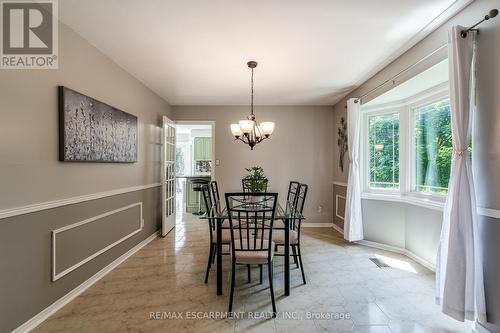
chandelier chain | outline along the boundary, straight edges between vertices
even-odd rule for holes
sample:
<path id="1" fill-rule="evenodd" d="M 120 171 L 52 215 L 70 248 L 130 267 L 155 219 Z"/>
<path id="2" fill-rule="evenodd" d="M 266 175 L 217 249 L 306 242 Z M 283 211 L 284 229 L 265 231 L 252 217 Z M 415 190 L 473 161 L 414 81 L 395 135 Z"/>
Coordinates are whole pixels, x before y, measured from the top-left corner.
<path id="1" fill-rule="evenodd" d="M 251 115 L 254 115 L 253 107 L 254 105 L 254 68 L 251 68 Z"/>

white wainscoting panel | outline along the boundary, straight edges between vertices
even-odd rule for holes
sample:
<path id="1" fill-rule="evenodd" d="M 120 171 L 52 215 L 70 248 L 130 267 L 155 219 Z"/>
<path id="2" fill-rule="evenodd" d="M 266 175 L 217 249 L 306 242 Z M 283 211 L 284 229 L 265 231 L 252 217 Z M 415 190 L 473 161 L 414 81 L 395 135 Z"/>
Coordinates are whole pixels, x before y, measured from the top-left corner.
<path id="1" fill-rule="evenodd" d="M 340 198 L 346 200 L 346 197 L 341 195 L 336 194 L 335 198 L 336 206 L 335 211 L 336 217 L 340 218 L 340 219 L 344 220 L 344 216 L 341 216 L 338 212 L 339 201 L 337 200 Z"/>
<path id="2" fill-rule="evenodd" d="M 24 333 L 32 330 L 82 293 L 123 262 L 149 243 L 158 237 L 158 233 L 156 232 L 135 246 L 119 257 L 78 286 L 33 317 L 13 331 L 11 333 Z"/>
<path id="3" fill-rule="evenodd" d="M 133 204 L 129 205 L 104 213 L 82 221 L 78 222 L 53 230 L 52 231 L 52 281 L 55 281 L 81 266 L 125 240 L 142 231 L 144 226 L 143 213 L 143 202 L 138 202 Z M 56 270 L 56 257 L 57 235 L 71 229 L 73 229 L 86 224 L 94 222 L 111 215 L 133 208 L 139 206 L 140 210 L 140 214 L 139 227 L 129 234 L 114 242 L 75 264 L 59 273 Z"/>

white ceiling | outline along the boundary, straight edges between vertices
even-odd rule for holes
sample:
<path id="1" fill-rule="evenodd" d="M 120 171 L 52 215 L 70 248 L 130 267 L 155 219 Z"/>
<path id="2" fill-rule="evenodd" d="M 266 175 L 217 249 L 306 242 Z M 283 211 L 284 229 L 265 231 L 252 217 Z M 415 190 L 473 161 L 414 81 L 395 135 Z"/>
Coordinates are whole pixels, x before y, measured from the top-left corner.
<path id="1" fill-rule="evenodd" d="M 258 60 L 255 80 L 256 105 L 332 105 L 404 49 L 422 35 L 422 30 L 437 22 L 436 18 L 454 3 L 464 1 L 442 0 L 271 0 L 143 0 L 65 0 L 59 2 L 61 20 L 172 105 L 248 105 L 250 72 L 246 65 L 247 60 Z"/>

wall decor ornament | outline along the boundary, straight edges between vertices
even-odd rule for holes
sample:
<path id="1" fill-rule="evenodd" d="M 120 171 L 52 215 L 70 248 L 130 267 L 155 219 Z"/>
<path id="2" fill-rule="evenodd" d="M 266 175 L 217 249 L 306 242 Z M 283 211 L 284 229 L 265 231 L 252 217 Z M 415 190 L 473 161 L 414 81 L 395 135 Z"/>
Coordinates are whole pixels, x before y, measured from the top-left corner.
<path id="1" fill-rule="evenodd" d="M 339 128 L 338 129 L 338 139 L 337 141 L 339 149 L 339 166 L 342 173 L 344 169 L 344 161 L 345 153 L 346 153 L 348 149 L 347 132 L 347 124 L 343 116 L 341 119 L 341 124 Z"/>
<path id="2" fill-rule="evenodd" d="M 59 86 L 59 160 L 73 162 L 105 162 L 128 163 L 137 162 L 137 117 L 63 86 Z"/>

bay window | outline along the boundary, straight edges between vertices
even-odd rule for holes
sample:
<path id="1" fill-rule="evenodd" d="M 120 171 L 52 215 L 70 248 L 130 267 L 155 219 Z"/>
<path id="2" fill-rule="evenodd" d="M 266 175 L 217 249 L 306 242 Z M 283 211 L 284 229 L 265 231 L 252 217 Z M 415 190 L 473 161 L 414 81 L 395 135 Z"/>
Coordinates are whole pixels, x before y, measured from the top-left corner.
<path id="1" fill-rule="evenodd" d="M 374 195 L 382 194 L 381 199 L 393 197 L 398 201 L 407 199 L 416 200 L 434 201 L 441 206 L 444 201 L 448 189 L 453 151 L 451 131 L 451 123 L 450 102 L 446 84 L 442 83 L 434 89 L 428 89 L 423 93 L 412 95 L 402 100 L 391 101 L 387 102 L 387 98 L 381 103 L 363 105 L 362 112 L 364 126 L 362 132 L 362 149 L 361 162 L 363 170 L 363 179 L 365 196 L 370 198 Z"/>

